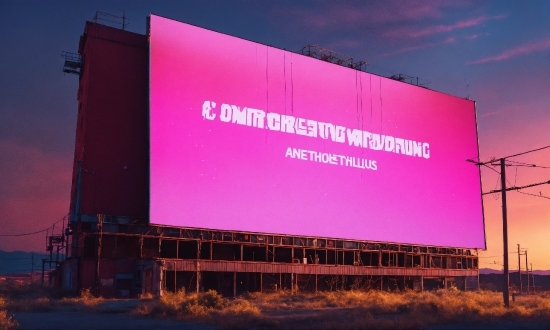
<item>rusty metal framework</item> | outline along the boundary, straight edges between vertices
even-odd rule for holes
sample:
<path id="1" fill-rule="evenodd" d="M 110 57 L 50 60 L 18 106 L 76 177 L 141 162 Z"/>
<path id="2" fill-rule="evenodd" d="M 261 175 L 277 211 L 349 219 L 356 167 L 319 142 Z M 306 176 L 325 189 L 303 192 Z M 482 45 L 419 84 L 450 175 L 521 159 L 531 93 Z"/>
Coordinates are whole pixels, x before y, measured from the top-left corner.
<path id="1" fill-rule="evenodd" d="M 299 52 L 303 55 L 311 57 L 327 62 L 343 66 L 366 72 L 366 66 L 369 64 L 365 61 L 354 62 L 353 57 L 342 53 L 327 49 L 315 44 L 311 44 L 302 48 Z"/>
<path id="2" fill-rule="evenodd" d="M 65 59 L 64 64 L 62 71 L 65 73 L 79 75 L 81 74 L 82 66 L 82 58 L 80 54 L 63 51 L 61 55 L 61 57 Z"/>
<path id="3" fill-rule="evenodd" d="M 236 295 L 241 292 L 283 289 L 312 291 L 332 289 L 334 285 L 339 288 L 353 288 L 360 283 L 365 287 L 380 289 L 423 289 L 426 281 L 437 279 L 439 288 L 454 284 L 466 289 L 466 277 L 478 277 L 478 258 L 468 249 L 332 239 L 315 237 L 294 236 L 170 227 L 123 223 L 117 223 L 116 218 L 99 215 L 97 222 L 81 222 L 73 224 L 74 228 L 71 246 L 71 257 L 89 261 L 95 264 L 95 284 L 99 289 L 101 266 L 111 260 L 153 260 L 157 266 L 158 279 L 163 290 L 177 290 L 183 287 L 191 291 L 214 289 L 226 295 Z M 147 282 L 146 278 L 138 278 L 134 282 Z"/>
<path id="4" fill-rule="evenodd" d="M 129 24 L 129 19 L 125 15 L 125 10 L 119 10 L 122 12 L 122 16 L 112 14 L 98 11 L 97 10 L 93 18 L 93 22 L 115 27 L 119 27 L 123 30 L 125 30 Z"/>
<path id="5" fill-rule="evenodd" d="M 403 74 L 398 73 L 400 74 L 395 74 L 389 77 L 389 79 L 407 83 L 413 85 L 419 86 L 420 87 L 424 87 L 430 83 L 430 82 L 424 79 L 417 77 L 410 76 Z"/>

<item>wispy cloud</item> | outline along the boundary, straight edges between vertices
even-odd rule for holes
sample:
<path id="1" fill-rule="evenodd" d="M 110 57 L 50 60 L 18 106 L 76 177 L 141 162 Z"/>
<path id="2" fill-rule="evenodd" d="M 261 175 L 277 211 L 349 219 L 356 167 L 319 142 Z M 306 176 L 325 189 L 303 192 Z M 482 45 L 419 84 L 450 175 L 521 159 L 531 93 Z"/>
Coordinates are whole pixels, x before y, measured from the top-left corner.
<path id="1" fill-rule="evenodd" d="M 413 30 L 409 28 L 400 28 L 395 30 L 391 30 L 385 33 L 386 36 L 397 37 L 411 37 L 416 38 L 436 34 L 454 31 L 458 29 L 462 29 L 479 25 L 485 22 L 490 20 L 503 19 L 507 17 L 507 15 L 489 16 L 484 15 L 466 20 L 460 21 L 450 25 L 436 25 L 421 29 L 417 30 Z"/>
<path id="2" fill-rule="evenodd" d="M 437 43 L 424 43 L 426 44 L 422 44 L 404 47 L 388 53 L 386 53 L 382 56 L 385 57 L 405 53 L 418 50 L 432 47 L 438 45 Z"/>
<path id="3" fill-rule="evenodd" d="M 506 60 L 517 56 L 545 50 L 550 49 L 550 37 L 540 41 L 522 45 L 508 50 L 501 53 L 501 54 L 484 58 L 474 61 L 465 63 L 468 64 L 480 64 L 489 62 Z"/>
<path id="4" fill-rule="evenodd" d="M 437 46 L 444 45 L 452 44 L 457 42 L 457 38 L 453 37 L 450 37 L 440 42 L 433 42 L 413 45 L 400 48 L 394 51 L 390 52 L 384 54 L 383 57 L 391 56 L 414 51 L 433 47 Z"/>
<path id="5" fill-rule="evenodd" d="M 333 3 L 326 3 L 314 8 L 306 8 L 294 7 L 277 10 L 275 14 L 278 20 L 282 14 L 297 17 L 308 26 L 316 29 L 353 28 L 360 26 L 374 26 L 384 24 L 389 24 L 428 19 L 439 18 L 443 16 L 445 10 L 449 8 L 463 7 L 469 5 L 469 1 L 434 0 L 412 1 L 388 0 L 383 2 Z"/>
<path id="6" fill-rule="evenodd" d="M 480 36 L 480 34 L 473 34 L 475 35 L 466 36 L 465 39 L 468 40 L 475 40 L 479 38 Z"/>
<path id="7" fill-rule="evenodd" d="M 478 40 L 478 39 L 483 37 L 487 37 L 491 35 L 490 33 L 479 33 L 475 34 L 467 36 L 460 38 L 462 39 L 470 41 Z"/>
<path id="8" fill-rule="evenodd" d="M 445 44 L 451 44 L 456 42 L 458 40 L 454 37 L 450 37 L 446 39 L 442 42 Z"/>
<path id="9" fill-rule="evenodd" d="M 494 115 L 503 111 L 504 110 L 497 110 L 499 111 L 494 111 L 486 113 L 480 115 L 479 117 L 486 117 Z"/>
<path id="10" fill-rule="evenodd" d="M 348 48 L 349 49 L 360 47 L 363 43 L 359 40 L 353 39 L 344 39 L 328 44 L 327 43 L 327 47 L 334 49 Z"/>

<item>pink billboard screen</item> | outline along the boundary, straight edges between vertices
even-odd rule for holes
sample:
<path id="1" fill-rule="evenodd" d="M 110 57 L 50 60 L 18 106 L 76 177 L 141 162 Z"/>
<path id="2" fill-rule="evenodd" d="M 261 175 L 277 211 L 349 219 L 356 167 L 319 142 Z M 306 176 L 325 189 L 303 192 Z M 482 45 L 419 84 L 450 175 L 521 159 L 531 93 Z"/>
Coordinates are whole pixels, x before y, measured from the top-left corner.
<path id="1" fill-rule="evenodd" d="M 478 156 L 477 134 L 474 102 L 300 55 L 157 16 L 150 16 L 150 223 L 171 226 L 429 245 L 474 248 L 485 248 L 485 240 L 479 169 L 465 160 Z"/>

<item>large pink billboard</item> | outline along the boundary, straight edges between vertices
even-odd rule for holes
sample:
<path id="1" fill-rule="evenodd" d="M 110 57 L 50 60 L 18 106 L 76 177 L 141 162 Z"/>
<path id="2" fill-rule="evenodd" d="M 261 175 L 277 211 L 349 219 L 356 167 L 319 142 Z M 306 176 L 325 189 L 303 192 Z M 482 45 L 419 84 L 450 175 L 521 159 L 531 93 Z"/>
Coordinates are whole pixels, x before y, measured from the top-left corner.
<path id="1" fill-rule="evenodd" d="M 465 160 L 478 156 L 475 104 L 471 101 L 329 63 L 157 16 L 150 16 L 150 223 L 197 228 L 308 236 L 470 248 L 485 248 L 484 228 L 479 169 Z"/>

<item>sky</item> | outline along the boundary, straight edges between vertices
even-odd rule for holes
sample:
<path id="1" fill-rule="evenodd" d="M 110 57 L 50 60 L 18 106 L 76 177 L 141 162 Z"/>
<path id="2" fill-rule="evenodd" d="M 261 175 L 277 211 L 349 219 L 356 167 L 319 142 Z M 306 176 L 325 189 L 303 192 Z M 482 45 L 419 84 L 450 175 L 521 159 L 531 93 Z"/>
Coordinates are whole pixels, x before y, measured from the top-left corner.
<path id="1" fill-rule="evenodd" d="M 97 10 L 117 15 L 123 11 L 130 22 L 126 30 L 144 34 L 146 17 L 152 13 L 279 48 L 296 51 L 309 44 L 315 44 L 369 62 L 366 71 L 384 76 L 403 74 L 414 77 L 425 87 L 476 101 L 480 160 L 484 161 L 516 154 L 550 145 L 550 2 L 546 1 L 320 1 L 86 1 L 0 1 L 0 154 L 0 250 L 45 251 L 46 232 L 23 236 L 1 236 L 34 232 L 62 224 L 61 220 L 68 212 L 76 125 L 78 77 L 62 72 L 62 51 L 76 52 L 86 20 L 92 20 Z M 507 192 L 510 269 L 517 269 L 517 244 L 521 244 L 522 253 L 526 250 L 533 269 L 550 269 L 550 184 Z M 479 252 L 481 267 L 501 269 L 503 252 L 501 200 L 500 192 L 483 196 L 487 250 Z M 550 148 L 508 159 L 506 171 L 507 185 L 517 187 L 550 180 Z M 480 170 L 484 192 L 500 188 L 499 168 L 489 164 Z"/>

